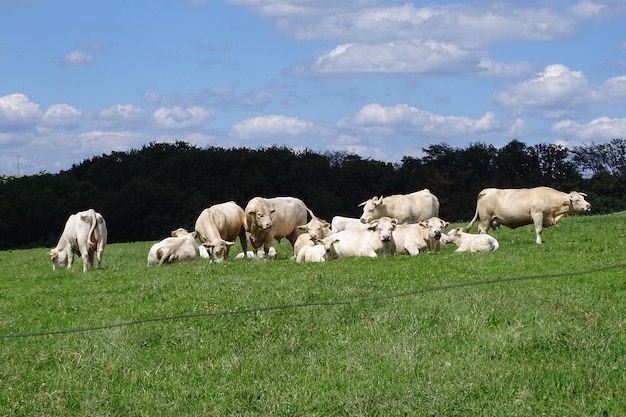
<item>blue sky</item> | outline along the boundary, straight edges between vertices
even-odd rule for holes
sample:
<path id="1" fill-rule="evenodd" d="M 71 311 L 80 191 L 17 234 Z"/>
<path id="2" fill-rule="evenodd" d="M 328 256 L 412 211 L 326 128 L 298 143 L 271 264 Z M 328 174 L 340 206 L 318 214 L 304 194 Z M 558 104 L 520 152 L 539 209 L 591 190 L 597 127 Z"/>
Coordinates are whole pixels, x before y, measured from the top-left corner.
<path id="1" fill-rule="evenodd" d="M 420 156 L 423 147 L 444 142 L 459 148 L 478 141 L 499 147 L 515 139 L 531 144 L 555 143 L 572 146 L 626 138 L 626 2 L 619 0 L 466 1 L 298 0 L 153 0 L 149 1 L 89 0 L 0 0 L 0 175 L 16 175 L 19 162 L 20 175 L 62 171 L 92 156 L 140 148 L 143 144 L 180 140 L 201 146 L 248 147 L 283 145 L 295 150 L 346 151 L 377 160 L 396 162 L 404 156 Z"/>

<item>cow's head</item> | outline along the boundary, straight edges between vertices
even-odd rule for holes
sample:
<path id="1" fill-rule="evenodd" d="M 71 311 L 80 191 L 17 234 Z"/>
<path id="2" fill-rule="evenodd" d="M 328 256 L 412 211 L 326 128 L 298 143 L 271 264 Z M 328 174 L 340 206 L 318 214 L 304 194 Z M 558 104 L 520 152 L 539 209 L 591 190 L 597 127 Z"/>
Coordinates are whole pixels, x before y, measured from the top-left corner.
<path id="1" fill-rule="evenodd" d="M 392 237 L 392 231 L 396 228 L 397 224 L 397 219 L 393 218 L 386 217 L 382 217 L 369 223 L 368 229 L 371 231 L 378 231 L 379 239 L 383 242 L 387 242 L 391 241 Z"/>
<path id="2" fill-rule="evenodd" d="M 326 237 L 321 240 L 316 241 L 316 244 L 320 244 L 324 245 L 325 251 L 325 256 L 327 260 L 336 259 L 338 256 L 335 250 L 334 245 L 340 241 L 336 236 L 331 235 Z"/>
<path id="3" fill-rule="evenodd" d="M 65 267 L 67 263 L 67 255 L 65 250 L 52 249 L 52 250 L 48 252 L 48 256 L 49 256 L 52 262 L 53 271 Z"/>
<path id="4" fill-rule="evenodd" d="M 207 250 L 209 254 L 211 261 L 218 263 L 223 262 L 228 254 L 230 246 L 231 246 L 236 242 L 232 241 L 228 241 L 221 239 L 219 239 L 212 242 L 205 242 L 202 244 Z"/>
<path id="5" fill-rule="evenodd" d="M 324 220 L 320 219 L 314 216 L 307 224 L 303 225 L 297 226 L 298 230 L 304 233 L 309 233 L 312 240 L 321 239 L 327 236 L 331 233 L 330 224 Z"/>
<path id="6" fill-rule="evenodd" d="M 255 207 L 248 211 L 247 215 L 252 224 L 261 229 L 269 229 L 272 225 L 272 215 L 275 211 L 275 209 L 271 208 L 265 203 L 258 203 Z"/>
<path id="7" fill-rule="evenodd" d="M 429 237 L 436 240 L 440 240 L 442 236 L 442 230 L 449 226 L 449 223 L 437 217 L 432 217 L 425 221 L 419 222 L 419 225 L 427 229 L 428 229 L 428 233 Z"/>
<path id="8" fill-rule="evenodd" d="M 171 236 L 174 237 L 179 237 L 179 238 L 184 237 L 188 237 L 195 238 L 196 236 L 196 231 L 190 232 L 183 228 L 178 228 L 178 229 L 171 231 Z"/>
<path id="9" fill-rule="evenodd" d="M 379 197 L 376 196 L 358 205 L 363 207 L 363 213 L 360 219 L 361 223 L 365 224 L 384 216 L 384 214 L 381 210 L 383 206 L 383 196 Z"/>
<path id="10" fill-rule="evenodd" d="M 591 209 L 591 204 L 585 200 L 586 194 L 577 192 L 573 190 L 569 195 L 571 207 L 572 207 L 573 211 L 579 212 L 590 211 Z"/>

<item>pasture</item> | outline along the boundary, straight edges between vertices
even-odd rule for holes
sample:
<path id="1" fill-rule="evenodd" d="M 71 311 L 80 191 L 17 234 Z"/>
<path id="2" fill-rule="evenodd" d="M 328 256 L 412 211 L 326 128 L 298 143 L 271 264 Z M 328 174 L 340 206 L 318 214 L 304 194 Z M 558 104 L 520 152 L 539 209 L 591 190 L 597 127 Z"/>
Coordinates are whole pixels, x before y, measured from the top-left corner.
<path id="1" fill-rule="evenodd" d="M 46 253 L 49 248 L 0 252 L 0 415 L 27 416 L 393 416 L 623 416 L 626 403 L 626 213 L 599 216 L 568 216 L 544 233 L 544 245 L 536 245 L 532 226 L 511 230 L 503 227 L 492 233 L 500 242 L 500 251 L 484 253 L 454 253 L 454 245 L 444 245 L 440 253 L 372 259 L 346 259 L 319 264 L 289 261 L 291 246 L 284 240 L 278 247 L 278 260 L 232 260 L 217 265 L 202 260 L 159 267 L 146 267 L 146 256 L 153 241 L 107 245 L 101 269 L 82 274 L 79 261 L 72 271 L 53 271 Z M 242 250 L 237 242 L 230 257 Z"/>

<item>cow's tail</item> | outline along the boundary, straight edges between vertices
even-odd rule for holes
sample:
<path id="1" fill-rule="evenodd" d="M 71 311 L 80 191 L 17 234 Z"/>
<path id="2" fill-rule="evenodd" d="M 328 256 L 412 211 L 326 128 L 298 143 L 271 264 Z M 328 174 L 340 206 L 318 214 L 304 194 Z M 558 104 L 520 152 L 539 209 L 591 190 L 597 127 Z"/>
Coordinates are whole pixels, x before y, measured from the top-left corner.
<path id="1" fill-rule="evenodd" d="M 94 234 L 95 229 L 97 225 L 97 218 L 96 213 L 94 209 L 89 209 L 88 212 L 91 224 L 88 236 L 88 248 L 93 249 L 95 250 L 96 240 Z"/>
<path id="2" fill-rule="evenodd" d="M 473 228 L 474 224 L 478 217 L 479 213 L 478 208 L 478 203 L 477 205 L 475 214 L 473 218 L 470 222 L 463 230 L 463 231 L 467 233 L 468 232 Z"/>

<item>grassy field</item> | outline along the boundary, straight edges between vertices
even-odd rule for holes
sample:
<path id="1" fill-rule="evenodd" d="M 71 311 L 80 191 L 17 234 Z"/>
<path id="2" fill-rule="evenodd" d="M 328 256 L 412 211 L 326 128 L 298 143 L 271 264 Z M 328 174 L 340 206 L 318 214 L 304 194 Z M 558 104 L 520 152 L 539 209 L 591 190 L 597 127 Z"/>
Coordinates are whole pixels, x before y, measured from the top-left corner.
<path id="1" fill-rule="evenodd" d="M 144 265 L 151 242 L 107 245 L 102 270 L 82 274 L 79 259 L 73 270 L 53 272 L 45 249 L 0 251 L 0 415 L 31 416 L 542 416 L 626 416 L 626 213 L 612 215 L 568 217 L 544 233 L 544 245 L 535 245 L 533 228 L 498 229 L 499 252 L 459 255 L 450 244 L 437 254 L 373 259 L 348 259 L 321 264 L 299 264 L 289 260 L 290 247 L 285 241 L 278 246 L 279 259 L 271 261 L 231 260 L 223 264 L 208 264 L 203 260 L 156 268 Z"/>

